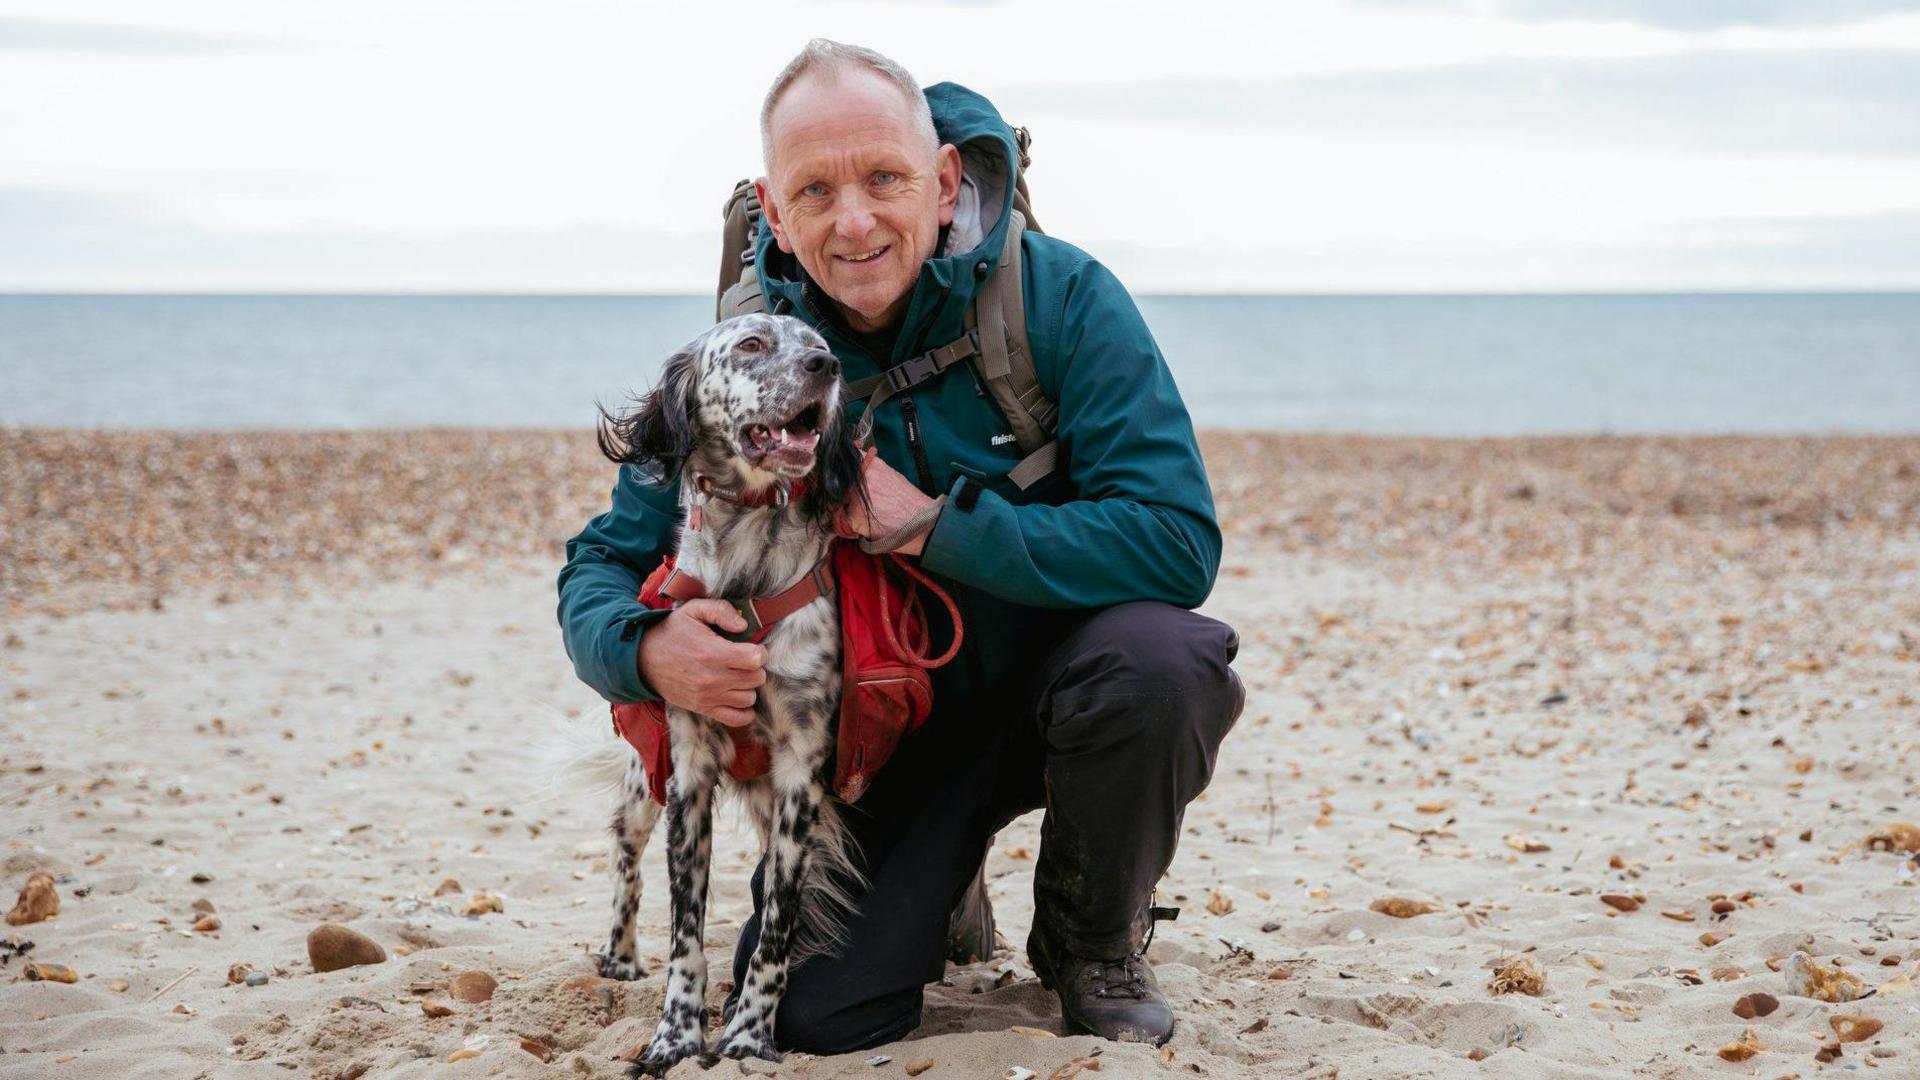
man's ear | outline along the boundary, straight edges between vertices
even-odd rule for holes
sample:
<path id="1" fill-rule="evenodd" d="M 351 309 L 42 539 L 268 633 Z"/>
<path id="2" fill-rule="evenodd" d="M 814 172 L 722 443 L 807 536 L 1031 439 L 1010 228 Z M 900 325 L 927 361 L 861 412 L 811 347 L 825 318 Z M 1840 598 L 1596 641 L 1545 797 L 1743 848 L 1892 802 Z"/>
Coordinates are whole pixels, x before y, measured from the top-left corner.
<path id="1" fill-rule="evenodd" d="M 937 153 L 936 164 L 939 186 L 939 224 L 943 226 L 951 225 L 953 219 L 961 183 L 962 167 L 959 151 L 953 144 L 943 144 Z"/>
<path id="2" fill-rule="evenodd" d="M 783 253 L 792 254 L 793 250 L 783 223 L 778 206 L 770 194 L 767 177 L 755 179 L 756 194 L 763 211 L 763 217 L 773 232 L 778 246 Z"/>

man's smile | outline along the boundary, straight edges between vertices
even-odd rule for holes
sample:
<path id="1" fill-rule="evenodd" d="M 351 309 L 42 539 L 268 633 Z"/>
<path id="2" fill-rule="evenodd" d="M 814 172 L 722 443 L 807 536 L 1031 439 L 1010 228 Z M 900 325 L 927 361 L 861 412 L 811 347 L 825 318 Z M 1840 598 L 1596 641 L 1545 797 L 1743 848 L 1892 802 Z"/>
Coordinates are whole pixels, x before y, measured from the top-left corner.
<path id="1" fill-rule="evenodd" d="M 853 263 L 862 263 L 872 261 L 890 250 L 891 245 L 887 245 L 864 252 L 853 254 L 843 254 L 835 257 L 841 261 Z"/>

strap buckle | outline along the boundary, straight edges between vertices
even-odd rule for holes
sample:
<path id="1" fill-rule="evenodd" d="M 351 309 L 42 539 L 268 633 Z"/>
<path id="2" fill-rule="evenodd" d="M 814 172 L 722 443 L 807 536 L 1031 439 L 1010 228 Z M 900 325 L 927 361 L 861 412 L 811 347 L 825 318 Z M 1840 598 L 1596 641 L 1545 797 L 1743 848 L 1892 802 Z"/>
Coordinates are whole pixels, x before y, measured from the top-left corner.
<path id="1" fill-rule="evenodd" d="M 885 375 L 888 386 L 896 393 L 904 391 L 925 381 L 938 373 L 939 367 L 936 359 L 929 353 L 912 357 L 886 370 Z"/>

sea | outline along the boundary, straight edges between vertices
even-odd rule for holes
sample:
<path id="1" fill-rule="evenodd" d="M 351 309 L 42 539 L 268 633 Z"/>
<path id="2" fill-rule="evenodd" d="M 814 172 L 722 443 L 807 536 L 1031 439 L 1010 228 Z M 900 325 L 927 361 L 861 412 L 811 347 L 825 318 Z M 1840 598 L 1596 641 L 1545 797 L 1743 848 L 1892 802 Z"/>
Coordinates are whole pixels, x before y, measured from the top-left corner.
<path id="1" fill-rule="evenodd" d="M 1920 293 L 1741 293 L 1621 295 L 1265 295 L 1143 296 L 1137 300 L 1199 426 L 1292 431 L 1499 436 L 1553 433 L 1920 433 Z M 213 430 L 414 427 L 585 427 L 593 422 L 597 403 L 617 404 L 649 385 L 662 359 L 711 323 L 711 297 L 634 295 L 158 295 L 0 294 L 0 426 Z"/>

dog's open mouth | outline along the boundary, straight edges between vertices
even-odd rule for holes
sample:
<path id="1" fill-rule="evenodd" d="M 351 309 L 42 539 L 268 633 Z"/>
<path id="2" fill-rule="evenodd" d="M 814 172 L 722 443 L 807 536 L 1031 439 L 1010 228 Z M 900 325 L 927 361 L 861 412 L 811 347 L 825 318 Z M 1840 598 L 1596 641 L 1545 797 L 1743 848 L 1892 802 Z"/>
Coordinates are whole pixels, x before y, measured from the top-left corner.
<path id="1" fill-rule="evenodd" d="M 817 400 L 807 405 L 787 419 L 775 425 L 756 423 L 742 429 L 740 442 L 748 457 L 763 468 L 791 467 L 810 468 L 820 435 L 822 404 Z"/>

